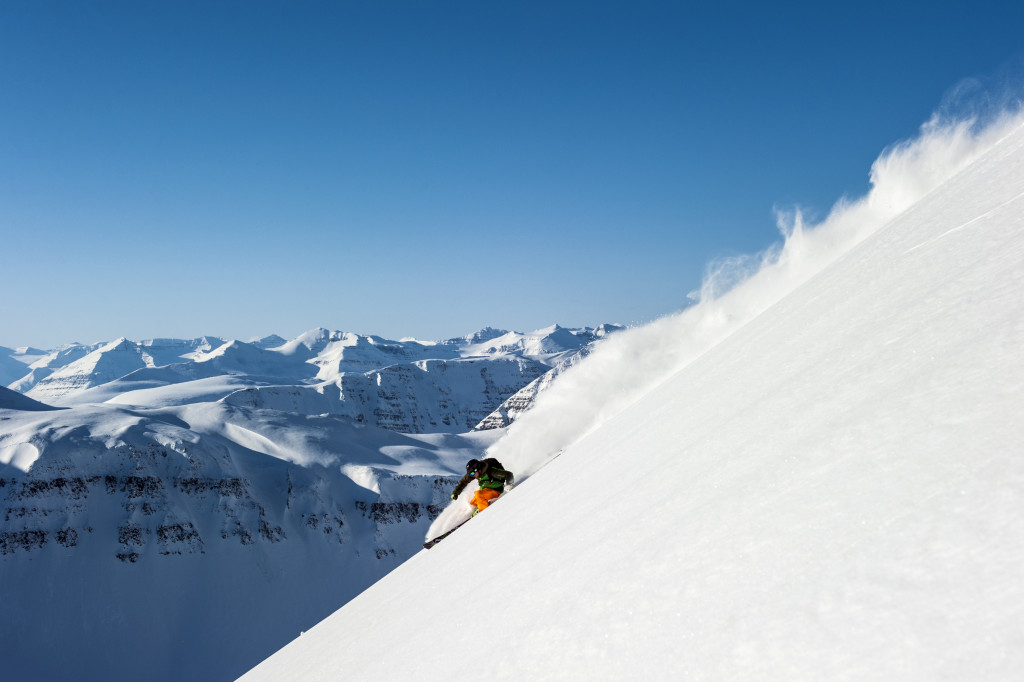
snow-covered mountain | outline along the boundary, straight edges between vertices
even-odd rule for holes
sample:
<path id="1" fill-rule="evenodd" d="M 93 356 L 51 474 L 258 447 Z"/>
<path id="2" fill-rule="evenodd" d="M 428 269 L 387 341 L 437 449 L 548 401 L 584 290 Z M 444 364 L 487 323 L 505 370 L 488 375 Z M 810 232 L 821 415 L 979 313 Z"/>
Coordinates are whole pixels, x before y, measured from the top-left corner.
<path id="1" fill-rule="evenodd" d="M 26 364 L 14 357 L 15 350 L 4 347 L 0 347 L 0 385 L 5 386 L 22 377 L 26 374 L 28 370 Z"/>
<path id="2" fill-rule="evenodd" d="M 727 293 L 652 324 L 615 335 L 559 378 L 489 451 L 526 480 L 431 551 L 423 551 L 242 678 L 246 681 L 448 679 L 483 655 L 488 680 L 1012 680 L 1024 669 L 1024 523 L 1024 420 L 1024 119 L 1019 117 L 976 132 L 968 125 L 927 128 L 919 140 L 890 149 L 873 167 L 874 188 L 863 201 L 842 204 L 814 229 L 796 223 L 762 270 Z M 464 513 L 464 498 L 443 512 L 431 532 L 452 513 Z"/>
<path id="3" fill-rule="evenodd" d="M 376 337 L 316 328 L 286 343 L 274 335 L 251 343 L 210 337 L 188 340 L 159 339 L 138 343 L 125 339 L 89 346 L 70 344 L 27 365 L 11 351 L 5 357 L 10 387 L 40 401 L 55 405 L 113 403 L 146 407 L 165 407 L 220 400 L 239 405 L 277 409 L 311 415 L 334 414 L 404 433 L 460 432 L 474 428 L 511 395 L 620 327 L 606 324 L 596 329 L 568 329 L 557 325 L 528 334 L 487 328 L 470 336 L 438 342 L 394 341 Z"/>
<path id="4" fill-rule="evenodd" d="M 521 388 L 617 328 L 569 330 L 556 326 L 528 334 L 490 330 L 438 343 L 399 341 L 317 329 L 288 342 L 274 336 L 250 343 L 212 338 L 70 345 L 53 352 L 4 349 L 25 374 L 11 384 L 30 387 L 26 394 L 0 388 L 0 637 L 0 680 L 221 680 L 233 678 L 373 583 L 416 551 L 469 457 L 479 457 L 504 431 L 470 433 L 472 427 Z"/>

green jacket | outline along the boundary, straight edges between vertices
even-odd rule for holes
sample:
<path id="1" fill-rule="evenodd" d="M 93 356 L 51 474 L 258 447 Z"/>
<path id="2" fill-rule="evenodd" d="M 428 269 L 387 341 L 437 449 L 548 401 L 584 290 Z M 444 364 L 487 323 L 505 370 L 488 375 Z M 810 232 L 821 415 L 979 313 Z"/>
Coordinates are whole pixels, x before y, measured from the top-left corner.
<path id="1" fill-rule="evenodd" d="M 480 488 L 487 488 L 496 490 L 500 493 L 504 492 L 504 486 L 513 484 L 514 478 L 512 472 L 505 470 L 497 459 L 489 458 L 482 461 L 482 468 L 475 472 L 470 472 L 464 475 L 457 484 L 453 492 L 453 496 L 458 496 L 472 480 L 477 479 Z"/>

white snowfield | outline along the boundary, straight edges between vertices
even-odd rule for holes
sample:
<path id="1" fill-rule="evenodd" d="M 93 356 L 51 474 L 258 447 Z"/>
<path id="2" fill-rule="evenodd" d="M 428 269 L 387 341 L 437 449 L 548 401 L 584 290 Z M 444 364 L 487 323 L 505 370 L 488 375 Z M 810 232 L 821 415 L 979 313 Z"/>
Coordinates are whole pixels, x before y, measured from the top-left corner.
<path id="1" fill-rule="evenodd" d="M 763 270 L 729 293 L 651 327 L 619 334 L 566 374 L 491 450 L 509 467 L 533 474 L 496 505 L 431 550 L 420 553 L 242 678 L 246 682 L 290 680 L 446 680 L 472 674 L 491 680 L 1012 680 L 1024 672 L 1024 157 L 1024 127 L 1019 117 L 974 134 L 966 126 L 926 129 L 921 139 L 890 151 L 873 168 L 875 187 L 863 201 L 838 208 L 820 227 L 794 230 Z M 651 348 L 689 346 L 650 372 L 642 395 L 628 395 L 588 421 L 572 413 L 573 395 L 587 405 L 612 401 L 616 353 L 643 359 Z M 704 343 L 667 335 L 685 327 Z"/>

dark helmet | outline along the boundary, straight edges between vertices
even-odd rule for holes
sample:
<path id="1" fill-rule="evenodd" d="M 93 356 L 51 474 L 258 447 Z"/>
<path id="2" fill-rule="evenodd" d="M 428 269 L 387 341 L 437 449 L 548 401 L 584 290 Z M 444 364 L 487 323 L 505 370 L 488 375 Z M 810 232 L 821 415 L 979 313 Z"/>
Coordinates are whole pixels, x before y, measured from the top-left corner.
<path id="1" fill-rule="evenodd" d="M 472 459 L 467 462 L 466 469 L 467 473 L 472 473 L 480 470 L 482 463 L 476 459 Z"/>

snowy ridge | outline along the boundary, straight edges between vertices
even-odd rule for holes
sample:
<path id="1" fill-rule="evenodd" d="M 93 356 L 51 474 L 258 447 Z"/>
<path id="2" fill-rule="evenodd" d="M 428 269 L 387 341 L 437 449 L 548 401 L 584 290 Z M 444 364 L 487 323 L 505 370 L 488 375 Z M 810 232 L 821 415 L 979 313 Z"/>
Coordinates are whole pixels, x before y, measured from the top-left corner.
<path id="1" fill-rule="evenodd" d="M 488 328 L 470 336 L 439 342 L 399 341 L 317 328 L 285 343 L 276 335 L 252 342 L 206 337 L 190 340 L 158 339 L 136 343 L 126 339 L 93 346 L 70 345 L 27 363 L 13 351 L 3 356 L 10 387 L 43 402 L 65 406 L 107 402 L 142 407 L 161 407 L 222 400 L 235 404 L 297 411 L 311 415 L 328 413 L 406 433 L 440 433 L 473 429 L 511 395 L 568 358 L 622 327 L 607 324 L 595 329 L 568 329 L 557 325 L 530 333 L 510 332 Z"/>
<path id="2" fill-rule="evenodd" d="M 785 247 L 768 255 L 763 268 L 724 295 L 714 295 L 681 315 L 612 338 L 560 378 L 489 452 L 532 475 L 504 500 L 432 550 L 419 554 L 241 679 L 264 680 L 398 679 L 415 660 L 418 680 L 445 679 L 466 651 L 487 651 L 491 679 L 707 679 L 714 680 L 1013 679 L 1024 665 L 1021 563 L 1024 559 L 1024 530 L 1018 522 L 1024 490 L 1023 440 L 1024 372 L 1019 355 L 1024 342 L 1024 121 L 1017 117 L 979 132 L 965 126 L 926 129 L 919 140 L 891 151 L 874 166 L 875 189 L 864 201 L 841 206 L 815 229 L 791 222 Z M 476 608 L 471 596 L 511 593 L 485 627 L 436 628 L 438 614 Z M 624 358 L 640 367 L 647 380 L 621 395 Z"/>
<path id="3" fill-rule="evenodd" d="M 12 390 L 0 387 L 0 409 L 23 411 L 40 411 L 58 409 L 34 400 Z"/>

